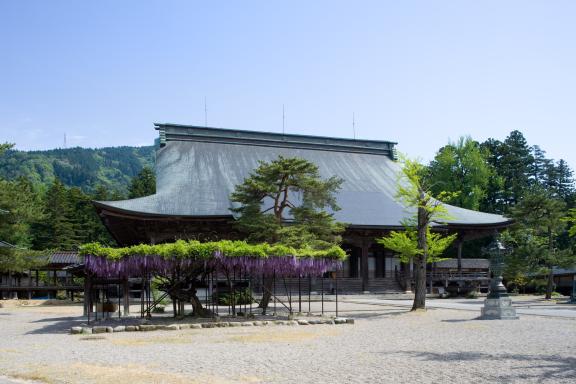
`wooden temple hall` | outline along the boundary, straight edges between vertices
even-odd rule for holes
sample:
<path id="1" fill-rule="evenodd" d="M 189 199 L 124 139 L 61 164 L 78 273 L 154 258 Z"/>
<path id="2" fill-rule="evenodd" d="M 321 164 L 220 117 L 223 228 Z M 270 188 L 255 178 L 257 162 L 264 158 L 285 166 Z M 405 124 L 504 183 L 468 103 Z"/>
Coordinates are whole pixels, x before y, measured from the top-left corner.
<path id="1" fill-rule="evenodd" d="M 336 197 L 341 210 L 334 213 L 336 219 L 347 224 L 343 247 L 348 250 L 349 257 L 338 274 L 340 292 L 399 292 L 409 290 L 412 278 L 410 265 L 401 265 L 393 253 L 381 247 L 375 240 L 393 230 L 402 229 L 401 221 L 414 213 L 395 199 L 400 165 L 397 161 L 395 143 L 386 141 L 362 140 L 211 128 L 170 124 L 156 124 L 155 128 L 159 133 L 159 144 L 156 154 L 157 193 L 151 196 L 119 201 L 99 201 L 94 204 L 105 225 L 119 244 L 124 246 L 142 243 L 157 244 L 183 239 L 196 239 L 201 241 L 242 238 L 233 225 L 235 219 L 230 209 L 234 206 L 229 197 L 235 186 L 243 181 L 258 165 L 258 161 L 272 161 L 280 155 L 307 159 L 318 166 L 323 177 L 337 176 L 345 180 Z M 451 219 L 448 223 L 436 223 L 436 229 L 458 234 L 457 246 L 461 257 L 463 241 L 491 235 L 511 223 L 503 216 L 473 211 L 446 205 Z M 308 289 L 319 290 L 320 279 L 311 279 Z M 486 280 L 486 274 L 480 274 L 478 278 Z M 298 279 L 293 279 L 287 283 L 294 285 Z"/>

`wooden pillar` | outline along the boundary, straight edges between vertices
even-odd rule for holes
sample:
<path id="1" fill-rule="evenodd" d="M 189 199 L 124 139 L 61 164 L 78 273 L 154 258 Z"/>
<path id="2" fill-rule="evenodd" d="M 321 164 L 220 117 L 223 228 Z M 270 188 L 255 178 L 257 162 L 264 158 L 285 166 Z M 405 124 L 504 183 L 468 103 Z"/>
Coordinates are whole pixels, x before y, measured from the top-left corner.
<path id="1" fill-rule="evenodd" d="M 39 285 L 39 272 L 40 271 L 36 270 L 35 271 L 36 287 L 40 286 Z"/>
<path id="2" fill-rule="evenodd" d="M 361 254 L 361 264 L 362 286 L 362 290 L 367 292 L 368 288 L 369 271 L 368 264 L 368 253 L 370 245 L 370 243 L 367 239 L 362 241 Z"/>
<path id="3" fill-rule="evenodd" d="M 86 275 L 84 279 L 84 316 L 88 316 L 88 314 L 92 312 L 91 308 L 91 279 L 89 275 Z"/>
<path id="4" fill-rule="evenodd" d="M 457 266 L 458 274 L 461 275 L 462 271 L 462 255 L 463 243 L 463 239 L 459 236 L 457 240 Z"/>
<path id="5" fill-rule="evenodd" d="M 125 278 L 123 282 L 123 300 L 124 312 L 124 316 L 126 316 L 130 314 L 130 296 L 129 283 L 128 278 Z"/>
<path id="6" fill-rule="evenodd" d="M 412 291 L 412 283 L 413 271 L 414 263 L 412 258 L 410 258 L 410 261 L 406 264 L 404 265 L 405 271 L 405 292 L 407 293 L 411 293 Z"/>

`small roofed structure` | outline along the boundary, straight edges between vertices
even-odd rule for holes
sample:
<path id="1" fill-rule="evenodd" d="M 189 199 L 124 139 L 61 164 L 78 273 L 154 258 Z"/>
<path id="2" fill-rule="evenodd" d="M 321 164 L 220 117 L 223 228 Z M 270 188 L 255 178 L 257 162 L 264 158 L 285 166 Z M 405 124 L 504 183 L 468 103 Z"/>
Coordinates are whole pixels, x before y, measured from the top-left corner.
<path id="1" fill-rule="evenodd" d="M 464 258 L 460 260 L 453 258 L 436 262 L 431 265 L 428 272 L 428 283 L 434 288 L 441 293 L 444 291 L 455 294 L 467 293 L 471 291 L 487 291 L 490 283 L 490 260 L 481 258 Z"/>
<path id="2" fill-rule="evenodd" d="M 168 124 L 156 124 L 160 139 L 156 155 L 157 188 L 155 195 L 120 201 L 99 201 L 94 204 L 105 225 L 120 245 L 155 244 L 184 239 L 194 239 L 204 241 L 227 239 L 235 240 L 244 238 L 233 225 L 235 219 L 231 209 L 237 206 L 230 199 L 230 194 L 262 161 L 269 162 L 280 156 L 303 158 L 317 165 L 322 177 L 338 176 L 344 180 L 336 198 L 341 210 L 334 213 L 336 219 L 347 224 L 343 246 L 349 250 L 350 258 L 345 262 L 341 273 L 343 291 L 347 286 L 376 292 L 380 287 L 390 287 L 381 279 L 394 280 L 398 269 L 403 269 L 395 255 L 376 244 L 375 239 L 395 230 L 402 229 L 402 222 L 414 214 L 412 209 L 403 205 L 396 197 L 398 180 L 401 166 L 396 159 L 396 143 L 388 141 L 366 140 L 259 132 Z M 460 253 L 463 241 L 490 235 L 512 223 L 507 217 L 445 205 L 451 219 L 441 223 L 434 223 L 435 229 L 458 233 L 458 246 Z"/>

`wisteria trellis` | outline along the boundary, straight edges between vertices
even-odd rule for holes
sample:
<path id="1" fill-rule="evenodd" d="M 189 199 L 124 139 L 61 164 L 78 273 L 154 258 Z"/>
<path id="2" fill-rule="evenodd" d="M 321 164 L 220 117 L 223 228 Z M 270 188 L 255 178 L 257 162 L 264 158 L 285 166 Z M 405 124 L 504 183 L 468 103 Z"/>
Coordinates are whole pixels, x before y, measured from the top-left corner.
<path id="1" fill-rule="evenodd" d="M 232 242 L 228 241 L 208 243 L 190 242 L 181 241 L 176 243 L 153 246 L 141 246 L 122 248 L 107 248 L 94 244 L 87 244 L 81 248 L 80 254 L 84 256 L 85 265 L 87 270 L 100 277 L 115 277 L 140 276 L 144 274 L 169 274 L 176 270 L 183 271 L 191 269 L 214 269 L 226 271 L 231 271 L 237 269 L 256 275 L 297 276 L 320 276 L 326 272 L 341 269 L 343 260 L 347 257 L 345 253 L 340 247 L 333 247 L 324 251 L 271 246 L 266 244 L 250 245 L 243 242 Z"/>

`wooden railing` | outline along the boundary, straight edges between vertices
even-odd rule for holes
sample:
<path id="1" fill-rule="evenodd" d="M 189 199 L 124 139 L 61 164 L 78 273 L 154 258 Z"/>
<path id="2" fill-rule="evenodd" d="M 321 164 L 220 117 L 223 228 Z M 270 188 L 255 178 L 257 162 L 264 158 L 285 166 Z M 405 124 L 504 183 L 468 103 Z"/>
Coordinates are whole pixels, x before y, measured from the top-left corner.
<path id="1" fill-rule="evenodd" d="M 0 282 L 0 289 L 49 289 L 47 288 L 56 289 L 78 289 L 83 287 L 77 283 L 71 278 L 60 278 L 56 280 L 46 281 L 41 280 L 37 281 L 34 279 L 25 278 L 21 279 L 12 278 L 7 281 Z"/>
<path id="2" fill-rule="evenodd" d="M 427 280 L 479 280 L 490 279 L 490 274 L 488 271 L 468 272 L 459 272 L 455 271 L 445 272 L 439 272 L 435 271 L 433 272 L 427 272 L 426 276 Z M 396 271 L 395 277 L 398 282 L 401 283 L 408 280 L 412 280 L 415 278 L 415 274 L 411 271 Z"/>

